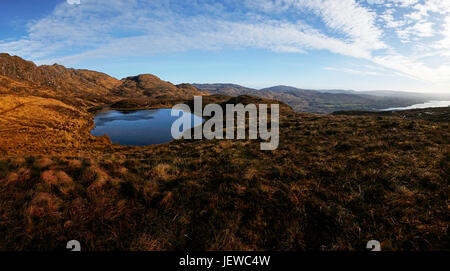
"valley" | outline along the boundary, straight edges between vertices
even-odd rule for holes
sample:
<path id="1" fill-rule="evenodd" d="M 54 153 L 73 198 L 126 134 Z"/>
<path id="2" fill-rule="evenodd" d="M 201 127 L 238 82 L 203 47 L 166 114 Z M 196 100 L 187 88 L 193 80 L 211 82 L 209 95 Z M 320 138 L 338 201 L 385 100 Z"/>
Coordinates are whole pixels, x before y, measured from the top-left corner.
<path id="1" fill-rule="evenodd" d="M 326 114 L 344 110 L 379 110 L 394 107 L 404 107 L 429 101 L 429 97 L 425 95 L 407 93 L 403 95 L 400 91 L 388 96 L 380 96 L 376 93 L 370 92 L 371 96 L 365 92 L 330 90 L 308 90 L 285 86 L 277 86 L 258 90 L 231 84 L 192 84 L 201 90 L 216 94 L 220 94 L 233 96 L 246 95 L 278 100 L 284 102 L 293 108 L 296 112 L 302 112 Z"/>

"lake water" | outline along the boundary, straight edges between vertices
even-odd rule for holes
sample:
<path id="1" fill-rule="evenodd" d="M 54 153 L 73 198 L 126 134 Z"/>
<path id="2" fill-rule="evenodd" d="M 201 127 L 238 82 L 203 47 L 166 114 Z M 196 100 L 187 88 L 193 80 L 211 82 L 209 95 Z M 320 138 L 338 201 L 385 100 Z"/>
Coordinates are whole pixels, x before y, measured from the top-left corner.
<path id="1" fill-rule="evenodd" d="M 113 143 L 124 145 L 131 145 L 138 146 L 153 145 L 167 143 L 173 140 L 171 133 L 171 127 L 174 121 L 180 117 L 172 117 L 171 114 L 172 109 L 152 109 L 150 110 L 128 111 L 106 111 L 98 113 L 94 119 L 95 127 L 91 132 L 92 135 L 97 136 L 108 135 Z M 183 112 L 183 118 L 191 118 L 191 124 L 194 125 L 194 118 L 204 123 L 203 119 L 190 113 Z M 194 127 L 182 127 L 183 132 Z"/>
<path id="2" fill-rule="evenodd" d="M 430 101 L 430 102 L 419 104 L 412 105 L 407 107 L 391 108 L 389 108 L 381 110 L 382 111 L 396 111 L 403 110 L 418 109 L 431 108 L 446 107 L 450 106 L 450 101 Z"/>

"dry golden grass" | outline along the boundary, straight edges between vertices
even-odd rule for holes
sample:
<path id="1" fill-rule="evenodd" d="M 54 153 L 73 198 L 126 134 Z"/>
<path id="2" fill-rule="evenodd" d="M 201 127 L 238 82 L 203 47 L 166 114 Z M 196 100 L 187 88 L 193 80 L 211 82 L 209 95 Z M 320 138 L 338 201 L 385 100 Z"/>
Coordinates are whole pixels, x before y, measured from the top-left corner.
<path id="1" fill-rule="evenodd" d="M 61 216 L 61 212 L 59 211 L 63 203 L 62 200 L 55 196 L 48 193 L 40 192 L 35 195 L 31 201 L 29 206 L 27 212 L 29 216 L 29 222 L 30 224 L 34 223 L 30 220 L 33 218 L 41 218 L 47 216 L 52 216 L 57 217 Z"/>
<path id="2" fill-rule="evenodd" d="M 178 171 L 175 167 L 168 164 L 162 163 L 160 164 L 158 164 L 154 169 L 154 171 L 155 177 L 160 179 L 164 181 L 169 181 L 177 177 Z"/>
<path id="3" fill-rule="evenodd" d="M 68 174 L 63 171 L 59 170 L 58 171 L 52 170 L 46 170 L 48 171 L 44 171 L 41 175 L 41 178 L 47 186 L 55 187 L 61 192 L 64 194 L 68 194 L 69 192 L 73 190 L 75 185 L 71 177 L 67 175 Z"/>
<path id="4" fill-rule="evenodd" d="M 77 160 L 70 160 L 68 163 L 68 167 L 72 170 L 76 170 L 81 169 L 83 165 L 82 162 L 82 161 L 75 159 Z"/>
<path id="5" fill-rule="evenodd" d="M 46 168 L 50 166 L 55 163 L 51 160 L 51 159 L 47 157 L 43 157 L 35 161 L 34 166 L 40 169 L 42 169 Z"/>
<path id="6" fill-rule="evenodd" d="M 83 181 L 91 183 L 89 187 L 90 190 L 100 189 L 101 188 L 108 183 L 108 182 L 110 178 L 106 172 L 97 166 L 93 165 L 89 167 L 83 172 L 83 173 L 82 177 Z"/>
<path id="7" fill-rule="evenodd" d="M 449 128 L 448 121 L 416 119 L 413 113 L 405 119 L 394 116 L 341 116 L 297 114 L 284 105 L 281 112 L 279 149 L 269 152 L 262 152 L 258 141 L 212 140 L 179 140 L 163 145 L 143 147 L 126 147 L 114 145 L 105 137 L 95 138 L 90 135 L 94 115 L 88 112 L 86 104 L 96 104 L 92 100 L 78 106 L 62 99 L 0 94 L 0 233 L 0 250 L 57 250 L 65 247 L 65 243 L 75 235 L 87 250 L 363 250 L 367 240 L 377 238 L 386 250 L 448 250 L 448 206 L 450 165 Z M 232 99 L 237 102 L 267 102 L 248 96 Z M 211 96 L 204 99 L 221 103 L 230 98 L 225 96 Z M 441 112 L 444 117 L 449 113 Z"/>
<path id="8" fill-rule="evenodd" d="M 31 150 L 38 150 L 42 153 L 46 153 L 59 152 L 61 148 L 77 148 L 80 142 L 87 141 L 81 136 L 79 131 L 90 125 L 89 121 L 88 114 L 68 105 L 56 100 L 30 96 L 26 97 L 21 97 L 10 95 L 0 95 L 0 152 L 4 155 L 12 155 L 22 153 Z"/>
<path id="9" fill-rule="evenodd" d="M 78 152 L 89 152 L 92 147 L 92 141 L 107 142 L 107 138 L 92 138 L 89 131 L 93 125 L 92 114 L 88 113 L 84 110 L 78 109 L 74 107 L 57 100 L 31 96 L 24 97 L 12 95 L 0 95 L 0 154 L 4 156 L 24 155 L 33 153 L 40 154 L 48 154 Z"/>
<path id="10" fill-rule="evenodd" d="M 18 158 L 11 159 L 11 161 L 10 162 L 12 166 L 19 167 L 25 164 L 26 163 L 26 159 L 22 157 L 16 157 Z"/>
<path id="11" fill-rule="evenodd" d="M 166 246 L 166 244 L 161 244 L 161 241 L 156 239 L 150 234 L 144 233 L 139 237 L 131 243 L 130 251 L 163 251 Z"/>

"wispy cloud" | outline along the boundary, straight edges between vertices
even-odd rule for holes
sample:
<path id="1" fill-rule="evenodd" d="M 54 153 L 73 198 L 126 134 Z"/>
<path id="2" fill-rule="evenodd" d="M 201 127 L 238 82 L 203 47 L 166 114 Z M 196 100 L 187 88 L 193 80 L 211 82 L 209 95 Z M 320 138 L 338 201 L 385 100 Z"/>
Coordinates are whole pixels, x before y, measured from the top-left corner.
<path id="1" fill-rule="evenodd" d="M 67 3 L 71 5 L 77 5 L 81 4 L 81 0 L 67 0 Z"/>
<path id="2" fill-rule="evenodd" d="M 337 54 L 371 61 L 374 65 L 393 71 L 398 75 L 429 82 L 448 82 L 450 77 L 450 1 L 434 0 L 293 0 L 225 0 L 221 1 L 203 0 L 183 1 L 151 0 L 69 0 L 57 6 L 52 14 L 30 25 L 28 36 L 15 41 L 0 41 L 0 51 L 7 51 L 43 63 L 57 62 L 70 65 L 84 59 L 103 58 L 118 56 L 146 56 L 166 52 L 255 48 L 288 53 L 308 53 L 312 50 L 324 50 Z M 340 71 L 381 76 L 385 73 L 368 69 L 362 71 L 344 66 Z M 431 66 L 421 60 L 424 55 L 437 55 L 442 59 Z M 313 24 L 307 17 L 314 17 Z"/>
<path id="3" fill-rule="evenodd" d="M 361 66 L 357 67 L 351 67 L 353 68 L 345 67 L 324 67 L 324 70 L 338 72 L 355 74 L 360 75 L 378 76 L 391 77 L 398 76 L 400 75 L 396 72 L 388 71 L 378 67 L 370 66 Z"/>

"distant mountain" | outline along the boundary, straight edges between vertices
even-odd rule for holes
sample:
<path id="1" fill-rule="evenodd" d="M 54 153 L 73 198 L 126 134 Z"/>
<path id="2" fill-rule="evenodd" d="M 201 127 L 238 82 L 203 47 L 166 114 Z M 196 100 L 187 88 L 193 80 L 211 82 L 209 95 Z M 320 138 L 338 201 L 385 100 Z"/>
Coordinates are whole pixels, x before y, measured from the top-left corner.
<path id="1" fill-rule="evenodd" d="M 427 99 L 392 97 L 379 97 L 355 91 L 339 90 L 323 90 L 319 91 L 315 90 L 300 89 L 288 86 L 276 86 L 259 90 L 232 84 L 194 84 L 198 89 L 215 94 L 219 94 L 235 96 L 242 95 L 251 95 L 269 99 L 275 99 L 284 102 L 289 105 L 298 112 L 321 113 L 331 113 L 335 111 L 350 110 L 377 110 L 391 107 L 391 105 L 398 107 L 408 106 L 425 101 Z"/>
<path id="2" fill-rule="evenodd" d="M 281 93 L 290 92 L 295 92 L 312 93 L 317 91 L 311 90 L 301 89 L 289 86 L 279 85 L 280 86 L 275 86 L 267 88 L 261 89 L 262 90 L 277 92 Z"/>
<path id="3" fill-rule="evenodd" d="M 326 90 L 314 90 L 322 93 L 339 94 L 353 94 L 358 95 L 362 94 L 361 92 L 352 90 L 333 89 L 330 89 Z"/>
<path id="4" fill-rule="evenodd" d="M 443 94 L 433 94 L 427 93 L 427 94 L 415 92 L 394 91 L 388 90 L 383 90 L 361 91 L 350 90 L 338 89 L 303 89 L 287 86 L 279 85 L 281 86 L 277 86 L 261 89 L 264 90 L 269 90 L 279 92 L 287 92 L 291 91 L 300 92 L 316 92 L 334 94 L 348 94 L 364 96 L 368 95 L 370 96 L 383 97 L 388 98 L 386 97 L 405 98 L 410 98 L 422 100 L 437 98 L 442 99 Z M 450 94 L 447 95 L 450 97 Z"/>
<path id="5" fill-rule="evenodd" d="M 423 100 L 427 101 L 432 100 L 449 100 L 450 98 L 450 93 L 427 93 L 407 92 L 399 91 L 379 90 L 376 90 L 372 91 L 363 91 L 359 93 L 361 93 L 374 96 L 385 97 L 406 98 L 410 98 Z"/>
<path id="6" fill-rule="evenodd" d="M 302 89 L 289 86 L 279 85 L 281 86 L 277 86 L 261 89 L 264 90 L 268 90 L 278 92 L 290 92 L 288 91 L 295 92 L 303 92 L 307 93 L 316 92 L 334 94 L 350 94 L 359 95 L 363 93 L 357 91 L 351 90 L 331 89 L 326 90 L 314 89 Z"/>
<path id="7" fill-rule="evenodd" d="M 272 97 L 268 97 L 272 95 L 270 92 L 262 91 L 256 89 L 244 87 L 239 85 L 233 84 L 197 84 L 195 83 L 192 85 L 201 90 L 210 92 L 210 93 L 226 95 L 230 96 L 249 95 L 257 96 L 265 98 L 270 98 Z"/>
<path id="8" fill-rule="evenodd" d="M 375 90 L 371 91 L 362 91 L 361 93 L 367 94 L 368 95 L 384 97 L 423 97 L 424 95 L 425 94 L 410 92 L 391 91 L 387 90 Z"/>
<path id="9" fill-rule="evenodd" d="M 127 99 L 131 99 L 135 101 L 149 99 L 155 100 L 178 99 L 188 99 L 196 95 L 219 94 L 231 96 L 249 95 L 267 99 L 275 99 L 286 103 L 299 112 L 322 113 L 328 113 L 345 110 L 374 110 L 395 107 L 403 107 L 430 100 L 425 96 L 408 94 L 407 96 L 392 92 L 357 92 L 345 90 L 314 90 L 300 89 L 288 86 L 276 86 L 259 90 L 232 84 L 184 84 L 176 85 L 162 80 L 156 76 L 149 74 L 145 74 L 129 77 L 119 80 L 106 74 L 93 71 L 67 68 L 58 64 L 38 66 L 19 57 L 6 54 L 0 54 L 0 93 L 4 93 L 57 98 L 65 103 L 89 106 L 95 106 L 101 104 L 111 104 Z"/>

